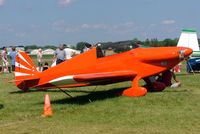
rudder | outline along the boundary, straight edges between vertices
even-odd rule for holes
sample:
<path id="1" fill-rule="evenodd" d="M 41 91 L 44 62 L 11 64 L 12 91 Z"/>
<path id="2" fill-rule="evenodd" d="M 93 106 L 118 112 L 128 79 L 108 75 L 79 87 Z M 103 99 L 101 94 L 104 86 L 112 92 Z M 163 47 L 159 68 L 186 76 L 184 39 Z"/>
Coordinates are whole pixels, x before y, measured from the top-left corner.
<path id="1" fill-rule="evenodd" d="M 28 90 L 30 86 L 31 87 L 37 84 L 39 79 L 38 80 L 37 74 L 39 73 L 36 68 L 31 59 L 24 51 L 20 51 L 20 53 L 19 51 L 16 57 L 15 66 L 15 78 L 16 86 L 21 89 L 24 90 Z"/>

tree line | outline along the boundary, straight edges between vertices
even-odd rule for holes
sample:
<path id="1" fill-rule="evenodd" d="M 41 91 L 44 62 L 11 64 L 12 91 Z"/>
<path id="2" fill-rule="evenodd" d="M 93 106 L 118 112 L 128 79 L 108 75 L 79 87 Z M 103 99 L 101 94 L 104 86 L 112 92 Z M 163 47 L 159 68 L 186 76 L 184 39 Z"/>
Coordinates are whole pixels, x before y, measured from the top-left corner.
<path id="1" fill-rule="evenodd" d="M 131 40 L 130 40 L 114 42 L 98 42 L 101 44 L 101 48 L 104 50 L 109 49 L 107 48 L 112 48 L 115 52 L 120 53 L 118 52 L 123 52 L 131 49 L 137 47 L 138 42 L 141 46 L 142 47 L 161 47 L 176 46 L 178 42 L 178 38 L 173 39 L 169 39 L 169 38 L 163 40 L 159 40 L 155 38 L 156 39 L 147 39 L 143 41 L 140 40 L 136 38 L 135 38 Z M 25 45 L 25 50 L 32 49 L 36 49 L 40 48 L 44 49 L 48 49 L 50 48 L 55 50 L 58 46 L 52 45 L 41 46 L 33 45 L 27 45 L 26 47 Z M 85 45 L 88 42 L 79 42 L 75 45 L 72 45 L 71 48 L 82 51 L 84 49 Z M 198 39 L 199 40 L 200 42 L 200 39 Z"/>
<path id="2" fill-rule="evenodd" d="M 110 48 L 112 48 L 115 52 L 120 53 L 118 52 L 123 52 L 129 50 L 133 48 L 136 48 L 138 44 L 140 44 L 142 48 L 143 47 L 163 47 L 172 46 L 176 46 L 178 42 L 178 39 L 177 38 L 173 39 L 165 39 L 161 41 L 160 41 L 157 39 L 147 39 L 144 41 L 139 40 L 136 38 L 132 39 L 134 40 L 121 41 L 115 42 L 98 42 L 101 44 L 101 48 L 104 50 Z M 88 42 L 80 42 L 76 44 L 76 48 L 77 50 L 81 50 L 83 49 L 85 45 L 84 44 Z"/>

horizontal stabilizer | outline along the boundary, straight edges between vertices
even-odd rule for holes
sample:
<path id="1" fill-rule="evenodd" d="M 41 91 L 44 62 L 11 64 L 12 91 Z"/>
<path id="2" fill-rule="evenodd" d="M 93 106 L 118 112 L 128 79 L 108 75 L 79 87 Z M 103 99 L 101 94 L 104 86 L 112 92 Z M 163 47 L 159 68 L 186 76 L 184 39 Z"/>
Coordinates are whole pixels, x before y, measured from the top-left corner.
<path id="1" fill-rule="evenodd" d="M 8 81 L 10 83 L 20 82 L 29 81 L 38 81 L 40 79 L 38 78 L 31 78 L 29 79 L 20 79 Z"/>

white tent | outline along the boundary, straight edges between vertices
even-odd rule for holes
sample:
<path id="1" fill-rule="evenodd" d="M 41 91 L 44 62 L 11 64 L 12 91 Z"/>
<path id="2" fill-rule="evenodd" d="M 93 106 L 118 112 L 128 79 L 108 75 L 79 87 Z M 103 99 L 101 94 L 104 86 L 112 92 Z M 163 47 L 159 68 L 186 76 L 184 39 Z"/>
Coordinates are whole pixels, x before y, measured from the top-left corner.
<path id="1" fill-rule="evenodd" d="M 30 54 L 33 55 L 37 55 L 38 51 L 38 49 L 35 49 L 31 51 Z"/>
<path id="2" fill-rule="evenodd" d="M 51 49 L 47 49 L 41 52 L 43 53 L 41 54 L 46 55 L 53 55 L 55 51 L 56 50 Z M 35 50 L 31 50 L 30 54 L 33 55 L 37 55 L 37 54 L 39 50 L 40 49 L 33 49 Z"/>
<path id="3" fill-rule="evenodd" d="M 199 51 L 199 46 L 197 36 L 197 34 L 195 30 L 188 29 L 184 29 L 184 31 L 183 29 L 179 39 L 177 46 L 185 47 L 189 47 L 190 48 L 194 51 Z"/>
<path id="4" fill-rule="evenodd" d="M 55 52 L 55 50 L 51 49 L 47 49 L 43 51 L 42 50 L 42 54 L 47 55 L 53 55 Z"/>

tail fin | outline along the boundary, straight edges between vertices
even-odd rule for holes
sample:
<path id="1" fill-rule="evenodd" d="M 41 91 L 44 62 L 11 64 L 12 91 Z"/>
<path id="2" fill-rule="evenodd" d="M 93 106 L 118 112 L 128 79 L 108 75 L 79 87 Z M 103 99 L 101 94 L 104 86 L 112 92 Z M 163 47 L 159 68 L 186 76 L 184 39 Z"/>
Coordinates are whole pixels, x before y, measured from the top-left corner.
<path id="1" fill-rule="evenodd" d="M 37 76 L 38 72 L 39 73 L 33 63 L 31 59 L 25 52 L 21 51 L 19 52 L 18 53 L 16 57 L 15 66 L 15 78 L 16 86 L 21 89 L 23 90 L 27 90 L 31 87 L 37 84 L 39 80 L 39 78 Z"/>
<path id="2" fill-rule="evenodd" d="M 196 31 L 191 29 L 183 29 L 180 36 L 177 46 L 185 47 L 189 47 L 190 48 L 194 51 L 199 51 L 199 47 L 197 35 Z"/>

